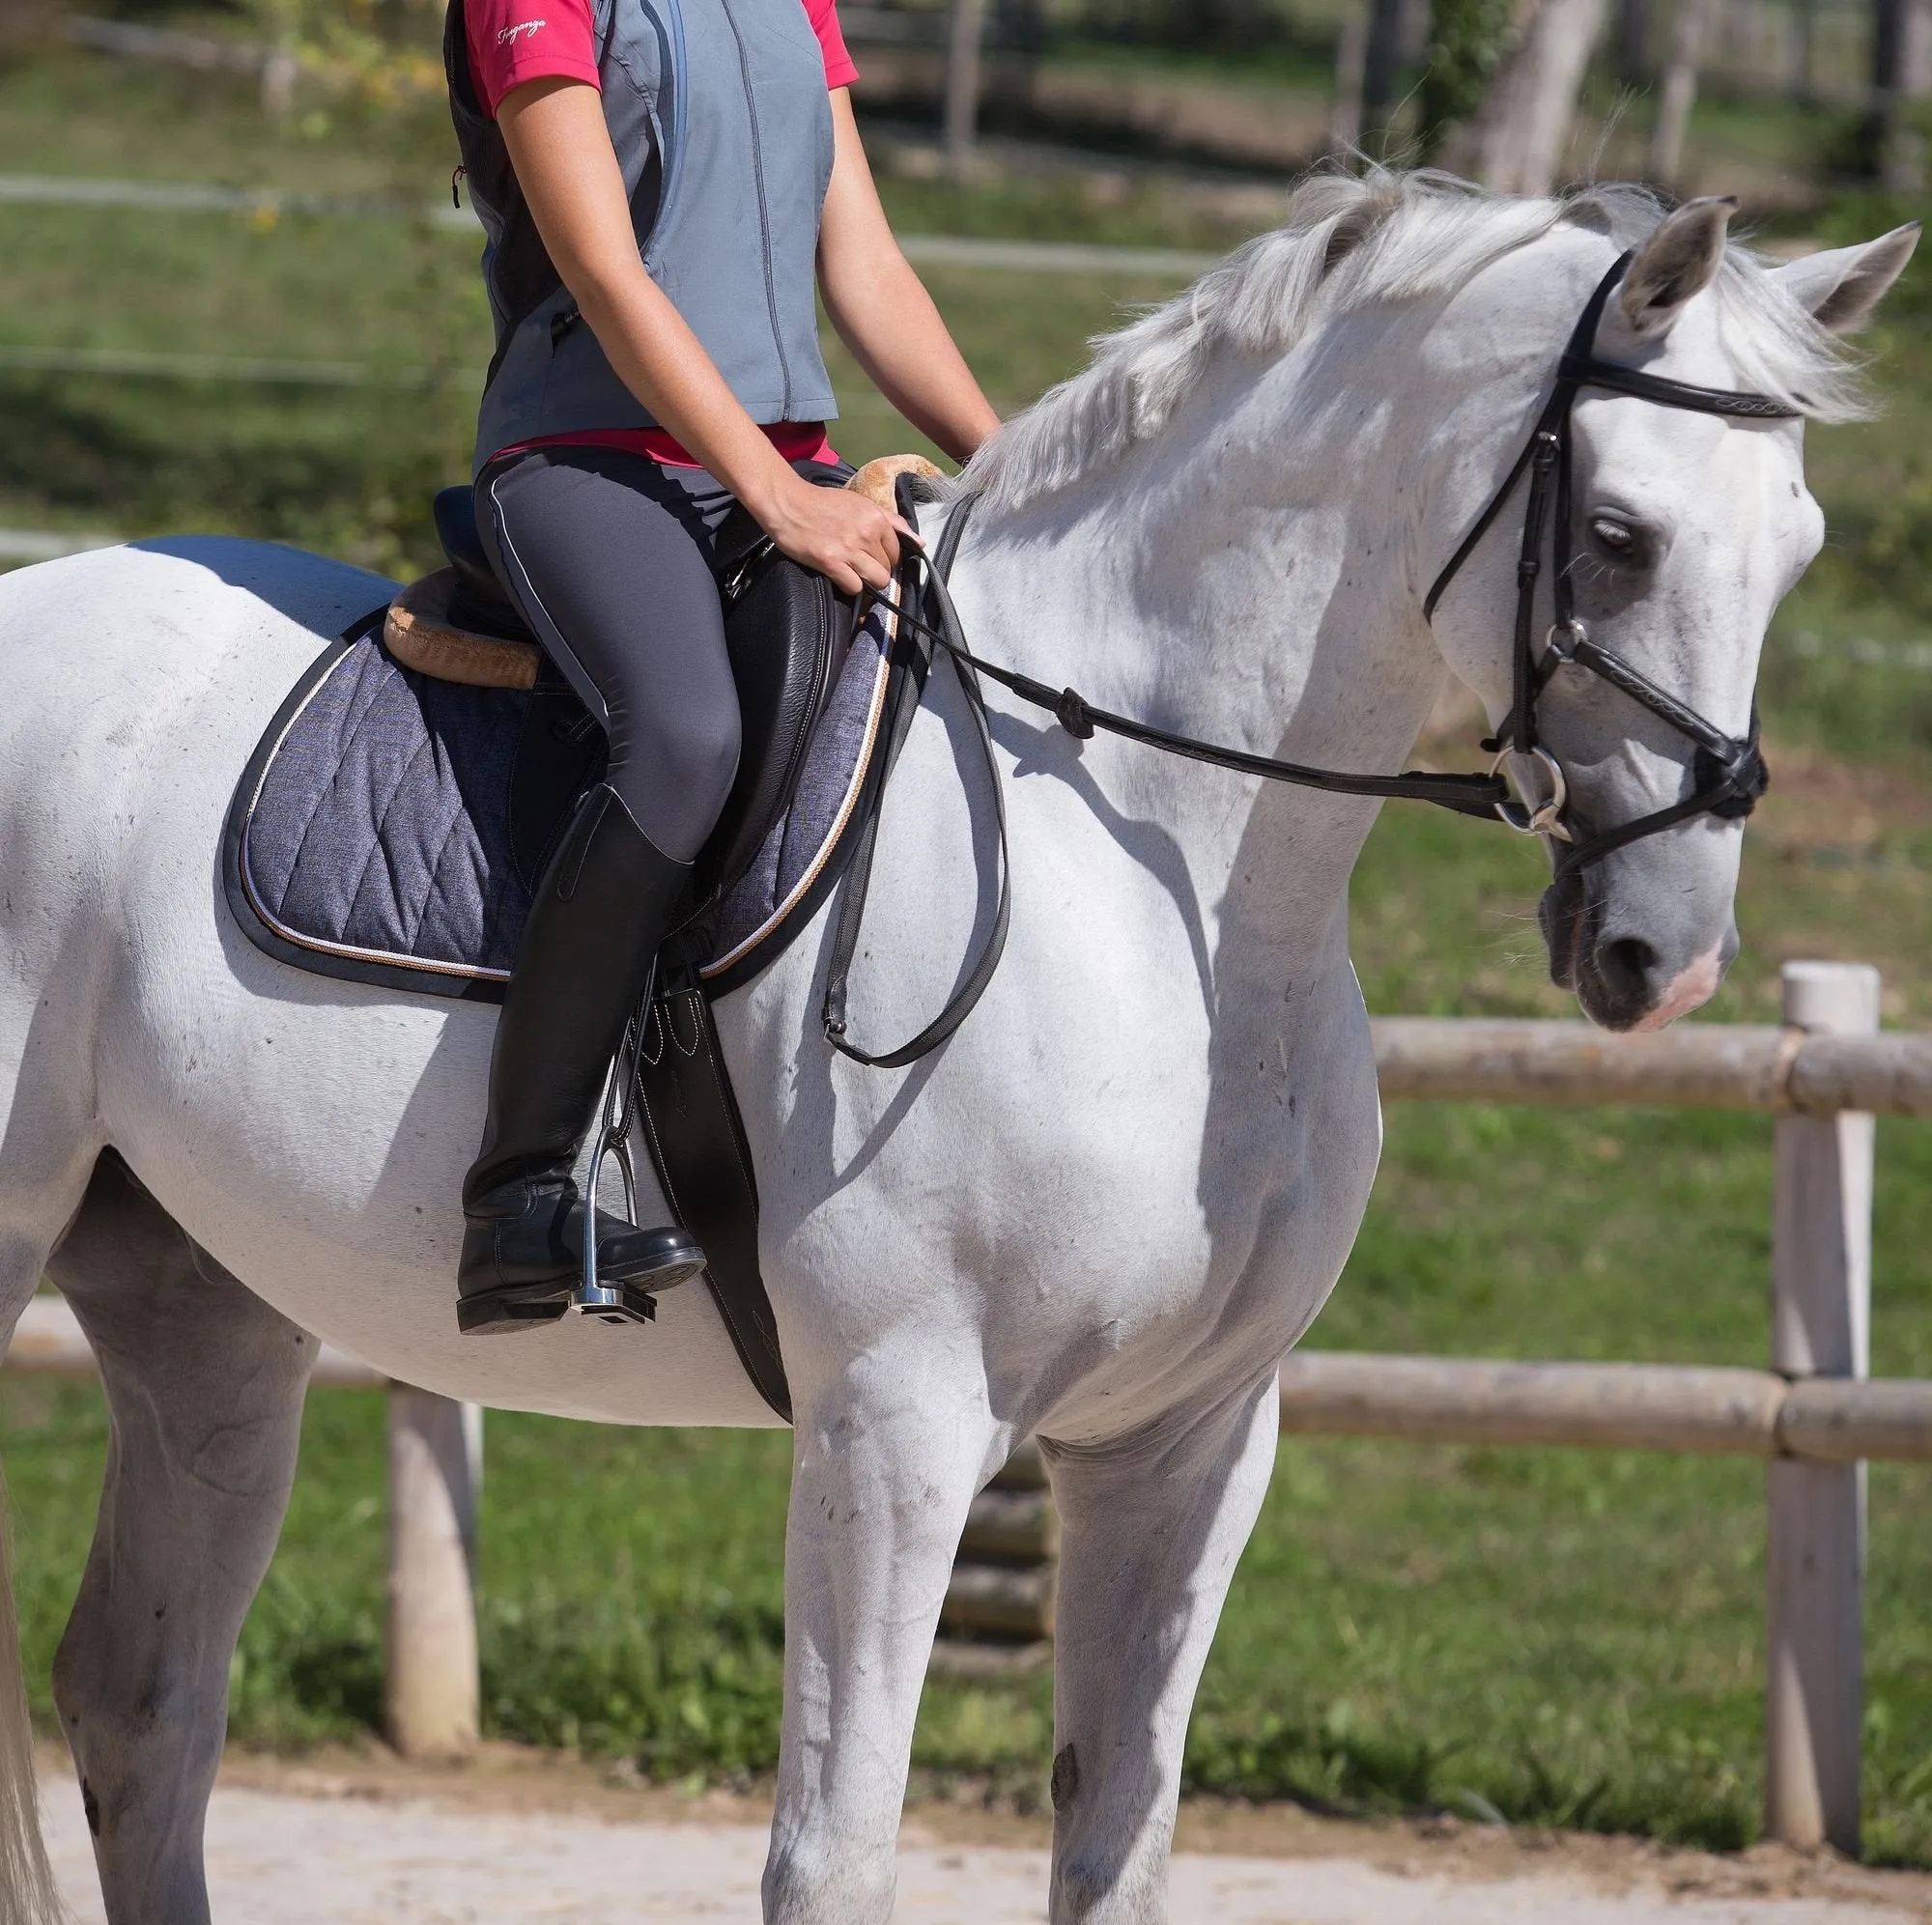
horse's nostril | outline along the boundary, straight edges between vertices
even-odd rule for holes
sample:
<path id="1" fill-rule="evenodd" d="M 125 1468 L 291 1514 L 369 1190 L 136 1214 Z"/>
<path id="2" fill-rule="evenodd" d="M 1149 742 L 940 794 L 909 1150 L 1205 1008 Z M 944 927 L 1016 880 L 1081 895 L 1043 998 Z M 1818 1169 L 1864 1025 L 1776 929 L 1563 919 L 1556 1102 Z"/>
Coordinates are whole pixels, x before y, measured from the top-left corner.
<path id="1" fill-rule="evenodd" d="M 1609 986 L 1618 993 L 1635 999 L 1647 997 L 1651 986 L 1651 974 L 1658 966 L 1659 956 L 1651 945 L 1638 937 L 1624 937 L 1607 942 L 1599 948 L 1597 958 L 1599 971 Z"/>

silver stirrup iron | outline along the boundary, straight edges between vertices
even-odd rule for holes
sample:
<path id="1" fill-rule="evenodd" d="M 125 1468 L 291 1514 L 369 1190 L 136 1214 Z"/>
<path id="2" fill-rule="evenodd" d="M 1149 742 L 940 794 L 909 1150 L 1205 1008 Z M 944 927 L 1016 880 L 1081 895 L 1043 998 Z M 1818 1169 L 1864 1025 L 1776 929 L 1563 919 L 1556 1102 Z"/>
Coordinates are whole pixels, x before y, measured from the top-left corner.
<path id="1" fill-rule="evenodd" d="M 614 1156 L 623 1181 L 626 1219 L 635 1226 L 638 1219 L 637 1184 L 630 1143 L 637 1061 L 650 995 L 649 986 L 607 1072 L 600 1108 L 597 1142 L 586 1177 L 583 1250 L 580 1279 L 569 1300 L 568 1311 L 614 1324 L 652 1319 L 655 1302 L 648 1294 L 642 1297 L 643 1316 L 639 1316 L 639 1292 L 602 1283 L 598 1271 L 598 1190 L 605 1158 Z"/>

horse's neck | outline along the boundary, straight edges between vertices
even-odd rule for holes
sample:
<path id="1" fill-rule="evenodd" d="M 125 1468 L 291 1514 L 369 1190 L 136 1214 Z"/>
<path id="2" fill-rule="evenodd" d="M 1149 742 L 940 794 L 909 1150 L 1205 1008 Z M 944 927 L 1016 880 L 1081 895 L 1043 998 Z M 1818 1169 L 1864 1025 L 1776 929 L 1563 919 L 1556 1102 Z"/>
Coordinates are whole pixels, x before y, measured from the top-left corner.
<path id="1" fill-rule="evenodd" d="M 1095 705 L 1244 750 L 1342 770 L 1389 771 L 1402 765 L 1427 715 L 1443 671 L 1417 613 L 1406 542 L 1415 480 L 1401 456 L 1414 435 L 1399 410 L 1344 382 L 1312 404 L 1293 356 L 1257 378 L 1254 368 L 1226 370 L 1167 432 L 1128 460 L 1033 508 L 984 518 L 968 540 L 959 580 L 961 609 L 977 650 L 1056 687 L 1072 686 Z M 1230 807 L 1236 778 L 1149 750 L 1135 785 L 1182 842 L 1202 883 L 1256 853 L 1256 839 L 1293 842 L 1301 907 L 1317 915 L 1342 892 L 1373 810 L 1302 791 L 1260 793 L 1250 807 Z"/>

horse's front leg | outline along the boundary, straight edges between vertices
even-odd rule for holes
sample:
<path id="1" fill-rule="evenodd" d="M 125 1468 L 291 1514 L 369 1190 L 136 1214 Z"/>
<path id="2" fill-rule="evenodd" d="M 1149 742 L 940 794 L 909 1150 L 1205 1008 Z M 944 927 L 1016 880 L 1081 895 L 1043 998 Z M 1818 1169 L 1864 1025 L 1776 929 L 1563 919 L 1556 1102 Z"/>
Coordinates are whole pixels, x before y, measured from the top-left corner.
<path id="1" fill-rule="evenodd" d="M 1233 1572 L 1261 1507 L 1274 1460 L 1278 1415 L 1275 1378 L 1179 1427 L 1169 1423 L 1104 1447 L 1045 1447 L 1063 1532 L 1056 1638 L 1055 1758 L 1051 1784 L 1055 1817 L 1050 1915 L 1054 1925 L 1161 1925 L 1167 1917 L 1167 1862 L 1177 1809 L 1183 1747 L 1194 1695 Z"/>
<path id="2" fill-rule="evenodd" d="M 786 1548 L 785 1711 L 772 1844 L 762 1887 L 766 1925 L 887 1925 L 894 1904 L 896 1840 L 916 1713 L 943 1599 L 971 1499 L 999 1453 L 974 1366 L 948 1375 L 933 1367 L 952 1347 L 929 1331 L 904 1352 L 868 1350 L 802 1401 L 796 1412 L 795 1462 Z"/>

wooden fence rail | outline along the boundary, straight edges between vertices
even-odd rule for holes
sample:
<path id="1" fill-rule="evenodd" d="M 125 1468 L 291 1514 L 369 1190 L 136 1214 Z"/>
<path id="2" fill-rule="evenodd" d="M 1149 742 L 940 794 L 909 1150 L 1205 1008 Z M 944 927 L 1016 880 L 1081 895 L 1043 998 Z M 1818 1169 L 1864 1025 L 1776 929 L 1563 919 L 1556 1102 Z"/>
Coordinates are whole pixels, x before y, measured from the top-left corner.
<path id="1" fill-rule="evenodd" d="M 1837 1465 L 1870 1458 L 1932 1462 L 1932 1381 L 1809 1378 L 1795 1382 L 1774 1373 L 1738 1369 L 1623 1364 L 1533 1363 L 1298 1350 L 1281 1369 L 1281 1430 L 1286 1434 L 1345 1434 L 1451 1443 L 1633 1449 L 1790 1458 Z"/>
<path id="2" fill-rule="evenodd" d="M 1845 1112 L 1920 1118 L 1932 1117 L 1932 1034 L 1811 1034 L 1794 1028 L 1690 1024 L 1645 1035 L 1615 1035 L 1577 1022 L 1480 1020 L 1394 1017 L 1371 1021 L 1382 1098 L 1532 1103 L 1724 1108 L 1826 1117 Z"/>

